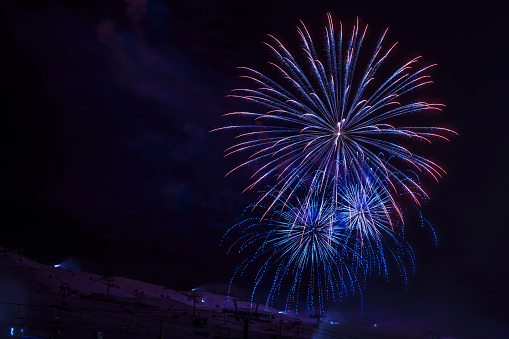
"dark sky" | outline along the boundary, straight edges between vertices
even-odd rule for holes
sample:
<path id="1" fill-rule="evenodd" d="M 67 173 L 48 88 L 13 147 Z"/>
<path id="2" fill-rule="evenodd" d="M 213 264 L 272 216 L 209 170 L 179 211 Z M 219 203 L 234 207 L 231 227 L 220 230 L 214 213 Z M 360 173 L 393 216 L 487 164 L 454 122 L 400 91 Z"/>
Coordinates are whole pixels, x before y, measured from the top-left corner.
<path id="1" fill-rule="evenodd" d="M 397 283 L 372 287 L 386 295 L 438 300 L 443 304 L 498 321 L 509 317 L 507 306 L 509 299 L 506 284 L 509 268 L 507 205 L 508 178 L 507 104 L 508 9 L 485 1 L 469 6 L 465 2 L 421 1 L 263 1 L 195 0 L 179 1 L 145 0 L 110 1 L 37 1 L 8 1 L 1 4 L 2 50 L 2 109 L 4 120 L 3 222 L 0 246 L 18 248 L 50 263 L 74 256 L 82 269 L 113 276 L 122 275 L 180 288 L 191 288 L 201 284 L 227 281 L 239 260 L 225 255 L 219 241 L 226 229 L 240 220 L 243 207 L 253 200 L 253 195 L 241 194 L 251 173 L 245 171 L 223 178 L 236 162 L 223 158 L 223 151 L 232 141 L 228 135 L 208 132 L 227 123 L 221 116 L 239 105 L 225 97 L 231 89 L 242 85 L 236 66 L 249 66 L 263 70 L 270 56 L 262 44 L 268 33 L 278 36 L 287 46 L 299 47 L 295 28 L 301 18 L 319 41 L 329 11 L 349 28 L 357 17 L 370 25 L 369 32 L 376 36 L 389 26 L 388 42 L 399 41 L 395 62 L 423 54 L 425 62 L 439 64 L 431 73 L 435 84 L 425 94 L 447 104 L 440 122 L 460 132 L 451 142 L 434 148 L 431 157 L 441 163 L 449 174 L 438 184 L 426 183 L 432 199 L 422 210 L 437 232 L 439 245 L 435 247 L 431 231 L 410 224 L 409 240 L 415 248 L 417 271 L 406 288 Z"/>

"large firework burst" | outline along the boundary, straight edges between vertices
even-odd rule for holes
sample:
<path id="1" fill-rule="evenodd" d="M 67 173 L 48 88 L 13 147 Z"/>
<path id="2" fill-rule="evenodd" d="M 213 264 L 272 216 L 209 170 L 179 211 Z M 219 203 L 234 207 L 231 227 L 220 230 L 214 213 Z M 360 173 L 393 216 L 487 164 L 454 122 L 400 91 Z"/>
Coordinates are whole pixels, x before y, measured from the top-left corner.
<path id="1" fill-rule="evenodd" d="M 245 189 L 250 189 L 276 174 L 278 178 L 272 189 L 261 200 L 272 196 L 272 203 L 265 207 L 270 210 L 282 194 L 293 189 L 297 180 L 311 173 L 321 176 L 314 179 L 315 185 L 327 181 L 326 176 L 339 177 L 341 171 L 350 171 L 360 179 L 364 177 L 366 166 L 375 168 L 384 181 L 386 189 L 397 193 L 405 192 L 419 205 L 418 195 L 427 196 L 416 179 L 408 175 L 410 169 L 427 174 L 438 180 L 445 172 L 439 165 L 423 156 L 412 152 L 400 144 L 403 140 L 423 141 L 429 143 L 434 139 L 448 140 L 447 136 L 454 132 L 446 128 L 429 126 L 396 126 L 404 115 L 413 115 L 427 111 L 441 111 L 442 104 L 410 100 L 408 93 L 430 83 L 430 78 L 426 73 L 433 65 L 418 67 L 419 56 L 404 63 L 384 79 L 375 80 L 375 76 L 395 46 L 383 47 L 387 30 L 380 36 L 365 65 L 357 65 L 367 29 L 356 22 L 349 38 L 344 37 L 341 23 L 337 32 L 329 15 L 329 24 L 325 31 L 325 42 L 323 56 L 317 53 L 310 35 L 303 23 L 298 29 L 305 61 L 303 66 L 276 38 L 271 36 L 272 42 L 266 43 L 275 59 L 271 64 L 277 75 L 272 78 L 250 68 L 240 67 L 246 73 L 243 77 L 253 82 L 253 87 L 233 90 L 231 96 L 258 104 L 262 108 L 258 111 L 228 113 L 227 116 L 240 118 L 242 122 L 217 129 L 231 129 L 237 132 L 236 143 L 226 150 L 227 155 L 246 153 L 248 158 L 231 171 L 254 164 L 259 167 L 252 176 L 252 183 Z"/>

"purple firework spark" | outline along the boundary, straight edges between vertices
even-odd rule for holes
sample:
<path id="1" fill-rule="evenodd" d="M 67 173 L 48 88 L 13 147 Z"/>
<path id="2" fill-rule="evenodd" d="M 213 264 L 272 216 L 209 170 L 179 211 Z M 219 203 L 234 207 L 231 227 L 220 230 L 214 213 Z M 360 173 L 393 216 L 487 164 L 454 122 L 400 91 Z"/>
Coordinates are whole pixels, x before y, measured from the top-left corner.
<path id="1" fill-rule="evenodd" d="M 215 130 L 235 130 L 237 142 L 225 151 L 227 156 L 240 153 L 247 153 L 247 159 L 229 172 L 255 164 L 260 166 L 252 176 L 252 182 L 245 190 L 250 190 L 266 179 L 277 176 L 276 184 L 258 202 L 270 197 L 273 202 L 265 206 L 267 213 L 285 192 L 292 190 L 299 178 L 312 175 L 317 176 L 313 181 L 317 186 L 329 181 L 328 176 L 338 179 L 341 172 L 353 172 L 353 176 L 363 180 L 366 167 L 374 168 L 384 182 L 387 191 L 407 194 L 419 205 L 419 196 L 428 197 L 417 180 L 413 178 L 411 169 L 431 176 L 437 181 L 445 172 L 438 164 L 421 155 L 412 152 L 400 144 L 403 139 L 431 143 L 432 139 L 448 140 L 448 135 L 457 134 L 448 128 L 429 126 L 396 126 L 403 116 L 414 115 L 427 111 L 441 111 L 442 104 L 419 101 L 409 101 L 408 93 L 432 82 L 426 73 L 433 65 L 417 67 L 420 56 L 406 62 L 381 81 L 375 81 L 375 75 L 396 45 L 387 48 L 383 46 L 387 30 L 381 35 L 366 65 L 358 65 L 360 51 L 366 35 L 367 25 L 362 30 L 357 19 L 349 39 L 344 37 L 342 24 L 336 33 L 330 14 L 328 14 L 329 24 L 325 31 L 325 43 L 323 57 L 318 56 L 310 35 L 304 24 L 298 29 L 306 64 L 304 68 L 275 37 L 271 36 L 272 42 L 267 44 L 275 58 L 275 62 L 270 62 L 278 76 L 272 78 L 250 68 L 240 67 L 245 73 L 242 77 L 248 79 L 255 85 L 251 88 L 235 89 L 230 96 L 258 104 L 260 111 L 229 112 L 226 116 L 240 118 L 243 122 L 223 127 Z M 390 197 L 390 203 L 397 208 L 396 202 Z"/>

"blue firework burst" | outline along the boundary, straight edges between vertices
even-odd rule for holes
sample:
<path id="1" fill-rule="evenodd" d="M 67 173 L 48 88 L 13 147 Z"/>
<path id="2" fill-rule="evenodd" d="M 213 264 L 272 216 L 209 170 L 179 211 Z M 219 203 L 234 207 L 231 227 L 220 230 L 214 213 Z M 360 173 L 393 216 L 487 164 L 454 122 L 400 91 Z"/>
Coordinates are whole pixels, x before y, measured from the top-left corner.
<path id="1" fill-rule="evenodd" d="M 352 293 L 361 292 L 364 279 L 373 274 L 389 275 L 388 262 L 395 262 L 405 281 L 409 271 L 413 271 L 413 257 L 410 246 L 393 229 L 392 215 L 394 211 L 386 208 L 387 198 L 378 180 L 361 183 L 341 177 L 341 189 L 333 192 L 331 184 L 321 186 L 310 184 L 309 179 L 300 179 L 290 194 L 278 195 L 277 201 L 263 219 L 258 216 L 249 217 L 229 230 L 227 235 L 235 229 L 240 230 L 241 234 L 229 248 L 229 252 L 236 251 L 247 256 L 239 266 L 232 279 L 244 273 L 248 266 L 260 265 L 255 275 L 252 299 L 262 281 L 270 281 L 271 285 L 267 299 L 267 304 L 273 303 L 275 296 L 286 295 L 286 309 L 294 307 L 298 310 L 300 298 L 305 296 L 306 308 L 322 311 L 325 303 L 329 300 L 339 300 Z M 254 209 L 248 208 L 248 213 L 252 213 Z"/>

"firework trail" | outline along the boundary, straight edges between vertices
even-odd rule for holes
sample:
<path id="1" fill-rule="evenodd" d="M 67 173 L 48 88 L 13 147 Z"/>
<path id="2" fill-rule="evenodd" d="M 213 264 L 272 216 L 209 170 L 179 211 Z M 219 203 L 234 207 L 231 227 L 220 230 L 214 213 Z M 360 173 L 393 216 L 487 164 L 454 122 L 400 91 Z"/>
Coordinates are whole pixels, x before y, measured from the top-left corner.
<path id="1" fill-rule="evenodd" d="M 445 128 L 429 126 L 397 126 L 404 116 L 417 114 L 428 111 L 440 111 L 443 105 L 421 101 L 413 102 L 408 98 L 408 93 L 432 82 L 426 72 L 435 65 L 419 66 L 419 56 L 405 63 L 382 80 L 374 80 L 396 44 L 386 48 L 383 44 L 387 30 L 381 35 L 364 65 L 358 65 L 360 51 L 366 35 L 367 27 L 362 28 L 357 21 L 349 38 L 344 36 L 341 23 L 337 32 L 329 15 L 329 24 L 325 31 L 324 55 L 318 55 L 310 35 L 302 22 L 298 30 L 305 62 L 298 60 L 275 38 L 271 36 L 272 42 L 267 44 L 275 60 L 271 64 L 275 73 L 271 78 L 251 68 L 240 67 L 245 73 L 242 77 L 254 83 L 252 88 L 235 89 L 230 96 L 258 104 L 261 110 L 250 112 L 231 112 L 225 116 L 240 119 L 240 123 L 216 129 L 236 131 L 235 144 L 226 150 L 226 156 L 242 153 L 247 159 L 228 173 L 255 164 L 259 167 L 252 176 L 252 182 L 245 190 L 252 189 L 263 181 L 276 175 L 278 179 L 258 203 L 270 197 L 272 202 L 265 205 L 267 213 L 286 191 L 291 191 L 299 179 L 312 173 L 317 176 L 313 181 L 315 185 L 322 185 L 330 176 L 338 178 L 341 172 L 353 172 L 353 176 L 363 180 L 366 167 L 375 168 L 385 183 L 386 190 L 409 195 L 415 204 L 419 204 L 419 196 L 427 197 L 417 180 L 407 173 L 413 171 L 429 175 L 437 181 L 445 172 L 439 165 L 423 156 L 412 152 L 400 144 L 403 139 L 429 143 L 434 139 L 448 140 L 448 136 L 456 132 Z"/>

